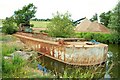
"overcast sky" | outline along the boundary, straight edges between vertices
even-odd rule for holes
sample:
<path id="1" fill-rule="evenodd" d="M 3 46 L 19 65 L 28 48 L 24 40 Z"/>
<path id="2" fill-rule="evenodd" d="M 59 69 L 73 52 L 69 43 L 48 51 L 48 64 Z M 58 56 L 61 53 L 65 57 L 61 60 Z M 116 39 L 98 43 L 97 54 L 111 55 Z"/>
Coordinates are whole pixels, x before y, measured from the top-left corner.
<path id="1" fill-rule="evenodd" d="M 27 4 L 32 3 L 37 7 L 36 17 L 41 19 L 52 18 L 52 13 L 56 13 L 57 11 L 61 13 L 64 13 L 68 11 L 72 16 L 70 17 L 75 20 L 85 17 L 90 18 L 96 13 L 100 14 L 100 13 L 109 11 L 110 10 L 114 8 L 117 3 L 118 0 L 0 0 L 0 19 L 5 19 L 3 18 L 9 17 L 14 14 L 14 11 L 20 9 L 25 5 L 29 5 Z"/>

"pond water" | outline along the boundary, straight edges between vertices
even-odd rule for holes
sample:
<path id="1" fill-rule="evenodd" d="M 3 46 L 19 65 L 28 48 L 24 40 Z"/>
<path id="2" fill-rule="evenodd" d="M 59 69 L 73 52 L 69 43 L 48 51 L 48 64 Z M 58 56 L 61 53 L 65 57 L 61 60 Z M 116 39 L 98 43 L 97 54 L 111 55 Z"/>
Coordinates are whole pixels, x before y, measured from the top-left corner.
<path id="1" fill-rule="evenodd" d="M 39 59 L 39 64 L 46 67 L 48 71 L 49 71 L 55 75 L 59 76 L 68 77 L 75 77 L 86 78 L 93 77 L 92 74 L 94 75 L 94 78 L 104 78 L 106 73 L 112 78 L 118 78 L 119 76 L 119 71 L 120 73 L 118 62 L 119 64 L 119 59 L 118 61 L 119 57 L 118 54 L 120 54 L 120 45 L 117 45 L 109 44 L 109 48 L 108 55 L 109 53 L 108 57 L 109 57 L 106 62 L 105 64 L 93 66 L 88 67 L 76 66 L 67 65 L 63 63 L 56 61 L 50 58 L 44 56 Z"/>

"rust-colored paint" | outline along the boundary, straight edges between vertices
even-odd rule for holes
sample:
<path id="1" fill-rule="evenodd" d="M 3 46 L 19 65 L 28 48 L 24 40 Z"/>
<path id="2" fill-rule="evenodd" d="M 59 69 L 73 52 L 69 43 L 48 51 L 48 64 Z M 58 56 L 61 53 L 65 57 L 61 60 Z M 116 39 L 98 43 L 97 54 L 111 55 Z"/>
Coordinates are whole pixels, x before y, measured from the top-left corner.
<path id="1" fill-rule="evenodd" d="M 62 40 L 60 40 L 57 42 L 51 41 L 51 38 L 50 38 L 45 35 L 44 37 L 43 35 L 41 36 L 37 34 L 23 33 L 18 33 L 14 35 L 18 37 L 19 37 L 21 41 L 27 45 L 29 47 L 36 51 L 40 52 L 42 54 L 51 58 L 67 64 L 75 65 L 79 65 L 83 66 L 92 65 L 99 64 L 105 61 L 107 57 L 108 46 L 102 44 L 98 46 L 99 45 L 93 46 L 94 45 L 89 46 L 91 45 L 86 46 L 85 44 L 81 45 L 76 44 L 78 43 L 73 44 L 75 43 L 68 43 L 68 44 Z M 42 39 L 43 37 L 44 39 L 44 40 Z M 98 52 L 100 53 L 97 53 Z"/>

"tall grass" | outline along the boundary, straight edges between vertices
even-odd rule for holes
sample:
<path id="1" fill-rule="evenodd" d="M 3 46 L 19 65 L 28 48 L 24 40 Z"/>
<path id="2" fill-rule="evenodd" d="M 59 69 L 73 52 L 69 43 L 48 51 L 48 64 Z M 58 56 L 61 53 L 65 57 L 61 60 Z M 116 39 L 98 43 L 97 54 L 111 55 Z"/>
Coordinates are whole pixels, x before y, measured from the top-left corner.
<path id="1" fill-rule="evenodd" d="M 18 56 L 13 56 L 15 57 L 11 60 L 5 60 L 3 57 L 2 64 L 2 72 L 3 78 L 7 78 L 8 76 L 8 78 L 18 76 L 20 75 L 16 73 L 20 73 L 18 72 L 21 71 L 21 68 L 24 67 L 25 63 L 25 61 L 23 61 L 23 59 Z"/>
<path id="2" fill-rule="evenodd" d="M 6 35 L 1 33 L 0 36 L 0 41 L 6 42 L 10 41 L 8 42 L 12 41 L 15 41 L 17 39 L 11 35 Z"/>
<path id="3" fill-rule="evenodd" d="M 21 44 L 20 46 L 20 43 L 18 43 L 16 38 L 11 35 L 6 35 L 2 34 L 2 38 L 1 36 L 0 41 L 2 41 L 1 50 L 2 48 L 2 54 L 3 56 L 7 56 L 17 50 L 23 49 L 23 45 Z"/>
<path id="4" fill-rule="evenodd" d="M 70 68 L 66 68 L 68 69 L 64 70 L 64 73 L 62 77 L 65 78 L 84 78 L 82 79 L 86 78 L 90 80 L 94 78 L 102 78 L 103 77 L 105 73 L 104 72 L 104 68 L 101 67 L 104 65 L 98 65 L 100 66 L 96 66 L 82 67 L 73 67 L 76 69 Z M 72 71 L 73 70 L 75 71 Z"/>
<path id="5" fill-rule="evenodd" d="M 14 52 L 18 50 L 21 50 L 22 49 L 22 45 L 20 45 L 17 43 L 2 43 L 2 55 L 4 56 L 8 56 Z"/>
<path id="6" fill-rule="evenodd" d="M 6 35 L 2 34 L 5 35 L 1 37 L 0 40 L 2 44 L 0 44 L 2 47 L 1 46 L 2 51 L 1 49 L 2 52 L 0 54 L 3 56 L 1 57 L 0 55 L 2 62 L 0 64 L 2 64 L 0 68 L 2 68 L 0 71 L 2 74 L 2 78 L 47 78 L 51 76 L 47 75 L 40 75 L 43 73 L 37 70 L 37 65 L 36 67 L 35 64 L 34 64 L 34 68 L 35 66 L 36 68 L 35 69 L 30 66 L 28 66 L 30 65 L 33 65 L 33 64 L 30 63 L 28 62 L 30 61 L 24 60 L 20 57 L 17 55 L 16 55 L 12 58 L 8 59 L 4 59 L 4 56 L 8 56 L 12 53 L 16 51 L 24 48 L 24 45 L 17 39 L 11 35 Z M 28 63 L 30 64 L 28 65 Z"/>

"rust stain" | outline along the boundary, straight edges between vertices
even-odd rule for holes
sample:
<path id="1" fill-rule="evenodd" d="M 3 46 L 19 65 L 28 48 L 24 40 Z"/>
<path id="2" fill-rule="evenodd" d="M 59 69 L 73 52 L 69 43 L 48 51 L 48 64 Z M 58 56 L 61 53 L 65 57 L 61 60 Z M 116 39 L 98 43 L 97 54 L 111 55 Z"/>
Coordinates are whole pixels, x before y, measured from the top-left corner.
<path id="1" fill-rule="evenodd" d="M 73 44 L 71 44 L 73 45 L 69 47 L 65 46 L 68 45 L 64 40 L 60 40 L 57 42 L 44 41 L 35 39 L 33 38 L 37 38 L 47 40 L 51 40 L 51 38 L 50 38 L 45 34 L 40 35 L 36 34 L 24 33 L 19 33 L 15 34 L 15 36 L 19 37 L 21 41 L 27 45 L 34 50 L 44 54 L 46 56 L 48 56 L 54 59 L 68 64 L 75 65 L 93 65 L 97 64 L 106 60 L 106 59 L 108 48 L 107 46 L 103 47 L 104 50 L 103 57 L 99 58 L 96 57 L 98 56 L 94 53 L 93 55 L 91 50 L 91 54 L 90 57 L 84 57 L 86 56 L 85 53 L 86 55 L 85 51 L 84 53 L 83 52 L 84 56 L 80 56 L 81 52 L 81 51 L 80 52 L 79 50 L 83 49 L 82 50 L 86 50 L 86 51 L 89 50 L 89 47 L 85 47 L 83 44 L 82 47 L 74 47 L 77 45 Z M 73 52 L 69 53 L 66 50 L 67 48 L 71 50 Z M 78 56 L 74 56 L 78 54 L 76 52 L 78 49 L 79 52 L 79 53 Z M 99 51 L 99 46 L 98 49 Z"/>

